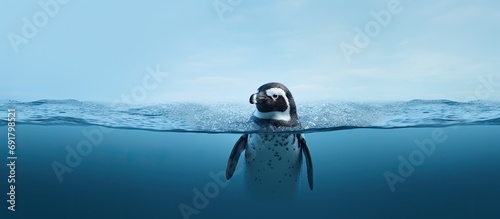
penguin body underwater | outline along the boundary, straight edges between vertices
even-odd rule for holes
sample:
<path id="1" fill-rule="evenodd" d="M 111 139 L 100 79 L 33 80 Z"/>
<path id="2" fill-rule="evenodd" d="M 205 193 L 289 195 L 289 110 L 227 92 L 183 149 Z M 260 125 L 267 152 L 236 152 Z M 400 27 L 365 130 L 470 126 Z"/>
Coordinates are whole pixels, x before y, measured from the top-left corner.
<path id="1" fill-rule="evenodd" d="M 261 132 L 255 133 L 243 134 L 236 142 L 230 154 L 226 170 L 226 179 L 230 179 L 234 173 L 241 153 L 245 150 L 245 180 L 250 193 L 259 197 L 294 198 L 298 194 L 300 183 L 300 173 L 304 154 L 307 169 L 309 188 L 313 190 L 313 170 L 311 157 L 309 149 L 303 134 L 297 133 L 283 133 Z M 261 130 L 266 130 L 266 128 L 297 127 L 300 125 L 294 100 L 292 95 L 288 88 L 281 83 L 271 82 L 263 85 L 259 87 L 257 93 L 250 95 L 250 103 L 256 105 L 256 109 L 250 118 Z"/>

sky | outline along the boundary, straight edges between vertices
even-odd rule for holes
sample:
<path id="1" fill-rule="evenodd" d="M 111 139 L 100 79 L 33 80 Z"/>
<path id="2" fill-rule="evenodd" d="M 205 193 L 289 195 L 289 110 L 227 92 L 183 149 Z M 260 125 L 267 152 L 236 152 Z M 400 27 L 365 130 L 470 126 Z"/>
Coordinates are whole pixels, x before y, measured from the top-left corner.
<path id="1" fill-rule="evenodd" d="M 458 101 L 477 99 L 500 100 L 500 1 L 467 1 L 463 0 L 415 1 L 408 0 L 336 1 L 279 0 L 273 1 L 225 0 L 173 1 L 80 1 L 60 0 L 20 1 L 8 0 L 0 2 L 0 99 L 27 101 L 43 99 L 73 99 L 85 101 L 150 103 L 179 102 L 247 102 L 249 97 L 262 84 L 275 81 L 285 84 L 299 101 L 392 101 L 419 99 L 448 99 Z"/>

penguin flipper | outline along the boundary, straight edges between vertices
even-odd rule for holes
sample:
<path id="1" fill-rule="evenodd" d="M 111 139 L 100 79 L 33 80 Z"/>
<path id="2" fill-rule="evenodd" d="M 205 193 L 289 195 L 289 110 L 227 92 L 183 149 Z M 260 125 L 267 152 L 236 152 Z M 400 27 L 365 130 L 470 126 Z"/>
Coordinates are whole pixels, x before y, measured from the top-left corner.
<path id="1" fill-rule="evenodd" d="M 242 152 L 246 149 L 248 134 L 243 134 L 238 140 L 235 144 L 232 150 L 228 160 L 226 171 L 226 179 L 228 180 L 232 177 L 238 163 L 239 158 Z"/>
<path id="2" fill-rule="evenodd" d="M 305 157 L 306 164 L 307 168 L 308 181 L 310 189 L 313 190 L 313 168 L 311 155 L 307 144 L 305 139 L 303 135 L 302 134 L 298 134 L 299 143 L 299 147 L 300 147 Z"/>

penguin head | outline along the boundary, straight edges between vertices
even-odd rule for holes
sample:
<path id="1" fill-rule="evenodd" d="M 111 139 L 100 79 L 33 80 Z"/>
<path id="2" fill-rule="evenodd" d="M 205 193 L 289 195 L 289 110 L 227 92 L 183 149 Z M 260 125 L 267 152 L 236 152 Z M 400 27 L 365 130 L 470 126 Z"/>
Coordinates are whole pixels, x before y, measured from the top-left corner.
<path id="1" fill-rule="evenodd" d="M 276 82 L 272 82 L 263 85 L 258 88 L 257 93 L 252 94 L 249 99 L 250 103 L 256 105 L 256 109 L 253 114 L 256 119 L 278 121 L 282 123 L 296 124 L 298 119 L 296 109 L 295 103 L 292 95 L 288 88 L 284 85 Z"/>

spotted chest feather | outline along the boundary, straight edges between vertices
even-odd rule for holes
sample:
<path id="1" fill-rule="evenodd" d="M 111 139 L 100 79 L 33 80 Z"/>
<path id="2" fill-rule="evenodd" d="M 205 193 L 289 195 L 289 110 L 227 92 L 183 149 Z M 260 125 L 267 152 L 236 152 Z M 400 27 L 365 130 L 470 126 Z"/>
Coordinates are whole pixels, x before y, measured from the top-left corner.
<path id="1" fill-rule="evenodd" d="M 252 187 L 260 187 L 259 190 L 269 190 L 270 193 L 278 193 L 281 191 L 290 191 L 290 188 L 294 188 L 298 186 L 301 166 L 301 153 L 296 135 L 292 134 L 251 134 L 248 138 L 248 143 L 245 155 L 246 171 L 246 175 L 247 183 L 251 183 Z"/>

